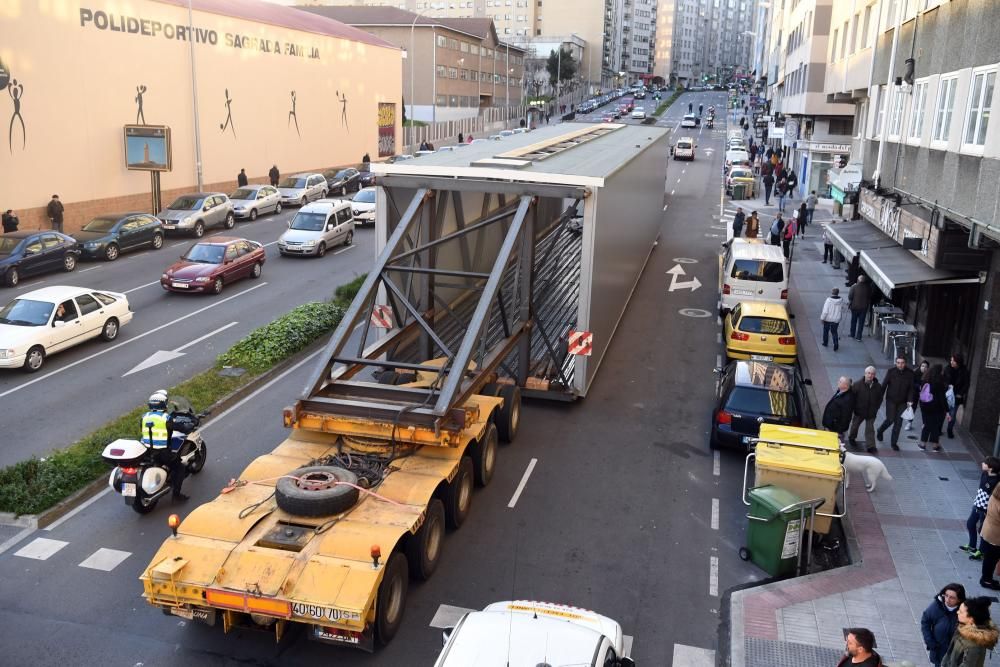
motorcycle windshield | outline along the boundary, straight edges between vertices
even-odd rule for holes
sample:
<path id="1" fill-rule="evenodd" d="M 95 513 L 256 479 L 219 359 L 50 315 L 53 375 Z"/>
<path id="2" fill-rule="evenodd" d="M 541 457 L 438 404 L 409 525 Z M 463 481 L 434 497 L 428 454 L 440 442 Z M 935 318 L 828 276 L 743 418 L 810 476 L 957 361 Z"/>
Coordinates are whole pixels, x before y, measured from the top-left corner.
<path id="1" fill-rule="evenodd" d="M 194 408 L 190 401 L 184 397 L 180 396 L 171 396 L 168 401 L 167 409 L 169 413 L 185 413 L 194 414 Z"/>

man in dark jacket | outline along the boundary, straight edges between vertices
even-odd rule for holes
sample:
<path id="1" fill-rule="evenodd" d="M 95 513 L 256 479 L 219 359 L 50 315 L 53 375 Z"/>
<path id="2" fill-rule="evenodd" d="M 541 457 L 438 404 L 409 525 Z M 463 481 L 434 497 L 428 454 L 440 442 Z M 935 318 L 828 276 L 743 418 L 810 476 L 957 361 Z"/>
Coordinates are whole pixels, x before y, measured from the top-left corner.
<path id="1" fill-rule="evenodd" d="M 846 630 L 845 643 L 845 654 L 837 667 L 882 667 L 883 663 L 880 656 L 874 649 L 875 639 L 873 633 L 866 628 L 850 628 Z"/>
<path id="2" fill-rule="evenodd" d="M 14 232 L 18 230 L 19 220 L 11 208 L 3 212 L 2 221 L 3 234 L 4 233 Z"/>
<path id="3" fill-rule="evenodd" d="M 738 207 L 732 223 L 733 237 L 738 238 L 742 236 L 742 234 L 745 222 L 745 215 L 742 208 Z"/>
<path id="4" fill-rule="evenodd" d="M 271 186 L 277 187 L 280 177 L 280 173 L 276 165 L 272 165 L 271 169 L 269 171 L 269 177 Z"/>
<path id="5" fill-rule="evenodd" d="M 772 173 L 769 171 L 763 176 L 762 180 L 764 185 L 765 201 L 765 205 L 769 205 L 769 201 L 771 194 L 773 186 L 774 188 L 775 179 Z"/>
<path id="6" fill-rule="evenodd" d="M 851 313 L 850 335 L 858 341 L 862 341 L 863 330 L 871 298 L 871 292 L 864 275 L 859 275 L 855 284 L 850 287 L 848 294 L 848 302 Z"/>
<path id="7" fill-rule="evenodd" d="M 875 367 L 870 366 L 865 369 L 864 377 L 853 384 L 852 390 L 854 394 L 854 407 L 848 439 L 850 446 L 856 448 L 858 431 L 862 421 L 865 425 L 865 434 L 866 448 L 869 453 L 876 453 L 874 422 L 877 416 L 883 400 L 884 388 L 877 380 Z"/>
<path id="8" fill-rule="evenodd" d="M 64 208 L 57 194 L 54 194 L 47 206 L 47 215 L 52 225 L 52 229 L 61 233 L 63 230 L 63 218 Z"/>
<path id="9" fill-rule="evenodd" d="M 237 179 L 237 183 L 238 187 L 243 187 L 247 186 L 248 182 L 248 178 L 245 172 L 245 169 L 241 169 L 238 175 Z"/>
<path id="10" fill-rule="evenodd" d="M 822 424 L 827 430 L 837 433 L 840 440 L 850 426 L 854 407 L 854 397 L 849 378 L 841 377 L 838 382 L 837 390 L 824 409 Z"/>
<path id="11" fill-rule="evenodd" d="M 960 584 L 952 583 L 946 585 L 924 611 L 921 620 L 921 630 L 930 661 L 935 667 L 939 667 L 947 651 L 957 626 L 957 614 L 958 608 L 965 600 L 965 588 Z"/>
<path id="12" fill-rule="evenodd" d="M 885 405 L 885 419 L 878 429 L 877 438 L 879 442 L 883 442 L 883 433 L 892 426 L 891 445 L 893 450 L 899 451 L 898 441 L 902 424 L 902 415 L 907 406 L 912 408 L 915 398 L 914 387 L 916 380 L 914 371 L 907 366 L 905 357 L 899 355 L 895 362 L 895 366 L 887 371 L 882 383 L 884 391 Z"/>

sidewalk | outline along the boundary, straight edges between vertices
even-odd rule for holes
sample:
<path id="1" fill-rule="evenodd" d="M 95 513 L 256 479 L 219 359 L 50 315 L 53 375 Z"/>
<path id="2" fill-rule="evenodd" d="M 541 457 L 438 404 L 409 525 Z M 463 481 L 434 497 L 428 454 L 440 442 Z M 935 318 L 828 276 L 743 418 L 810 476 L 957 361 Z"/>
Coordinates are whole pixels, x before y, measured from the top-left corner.
<path id="1" fill-rule="evenodd" d="M 871 495 L 857 479 L 847 492 L 848 520 L 845 526 L 854 562 L 852 566 L 733 592 L 730 601 L 731 643 L 729 649 L 730 664 L 738 667 L 835 666 L 843 652 L 843 628 L 861 626 L 874 631 L 879 652 L 888 664 L 929 665 L 920 630 L 920 615 L 942 586 L 953 581 L 964 585 L 969 596 L 996 594 L 979 586 L 980 562 L 972 561 L 957 547 L 966 543 L 965 521 L 978 485 L 981 455 L 964 431 L 957 428 L 955 440 L 942 436 L 943 454 L 926 453 L 918 449 L 920 423 L 919 412 L 912 431 L 901 431 L 899 453 L 890 449 L 889 432 L 877 453 L 894 479 L 881 482 Z M 892 362 L 881 351 L 881 341 L 866 334 L 862 342 L 851 340 L 842 324 L 840 351 L 820 347 L 822 331 L 819 315 L 824 301 L 833 286 L 845 290 L 844 267 L 837 271 L 823 263 L 820 225 L 808 228 L 805 240 L 798 240 L 791 271 L 790 308 L 795 314 L 800 358 L 813 387 L 821 413 L 841 374 L 857 380 L 869 364 L 877 368 L 880 382 Z M 829 211 L 816 210 L 816 221 L 833 218 Z M 986 664 L 1000 664 L 1000 655 L 991 654 Z M 993 617 L 1000 620 L 1000 605 L 992 606 Z"/>

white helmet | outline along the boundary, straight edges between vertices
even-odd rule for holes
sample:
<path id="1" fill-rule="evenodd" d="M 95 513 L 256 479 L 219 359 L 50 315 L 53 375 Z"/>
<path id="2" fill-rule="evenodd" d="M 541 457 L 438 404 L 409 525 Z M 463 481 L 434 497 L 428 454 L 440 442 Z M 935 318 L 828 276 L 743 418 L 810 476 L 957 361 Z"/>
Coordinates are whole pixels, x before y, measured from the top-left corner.
<path id="1" fill-rule="evenodd" d="M 153 410 L 164 410 L 167 405 L 168 395 L 166 390 L 157 390 L 148 398 L 148 407 Z"/>

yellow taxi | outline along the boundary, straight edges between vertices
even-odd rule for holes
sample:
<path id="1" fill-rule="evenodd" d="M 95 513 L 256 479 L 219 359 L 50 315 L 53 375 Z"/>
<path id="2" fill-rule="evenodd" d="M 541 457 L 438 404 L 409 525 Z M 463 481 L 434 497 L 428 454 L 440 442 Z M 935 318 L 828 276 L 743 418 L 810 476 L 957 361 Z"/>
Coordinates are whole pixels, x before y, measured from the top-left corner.
<path id="1" fill-rule="evenodd" d="M 797 345 L 794 331 L 786 307 L 782 304 L 748 301 L 744 301 L 737 304 L 724 319 L 724 329 L 727 360 L 736 359 L 744 359 L 774 362 L 788 364 L 797 363 Z"/>

